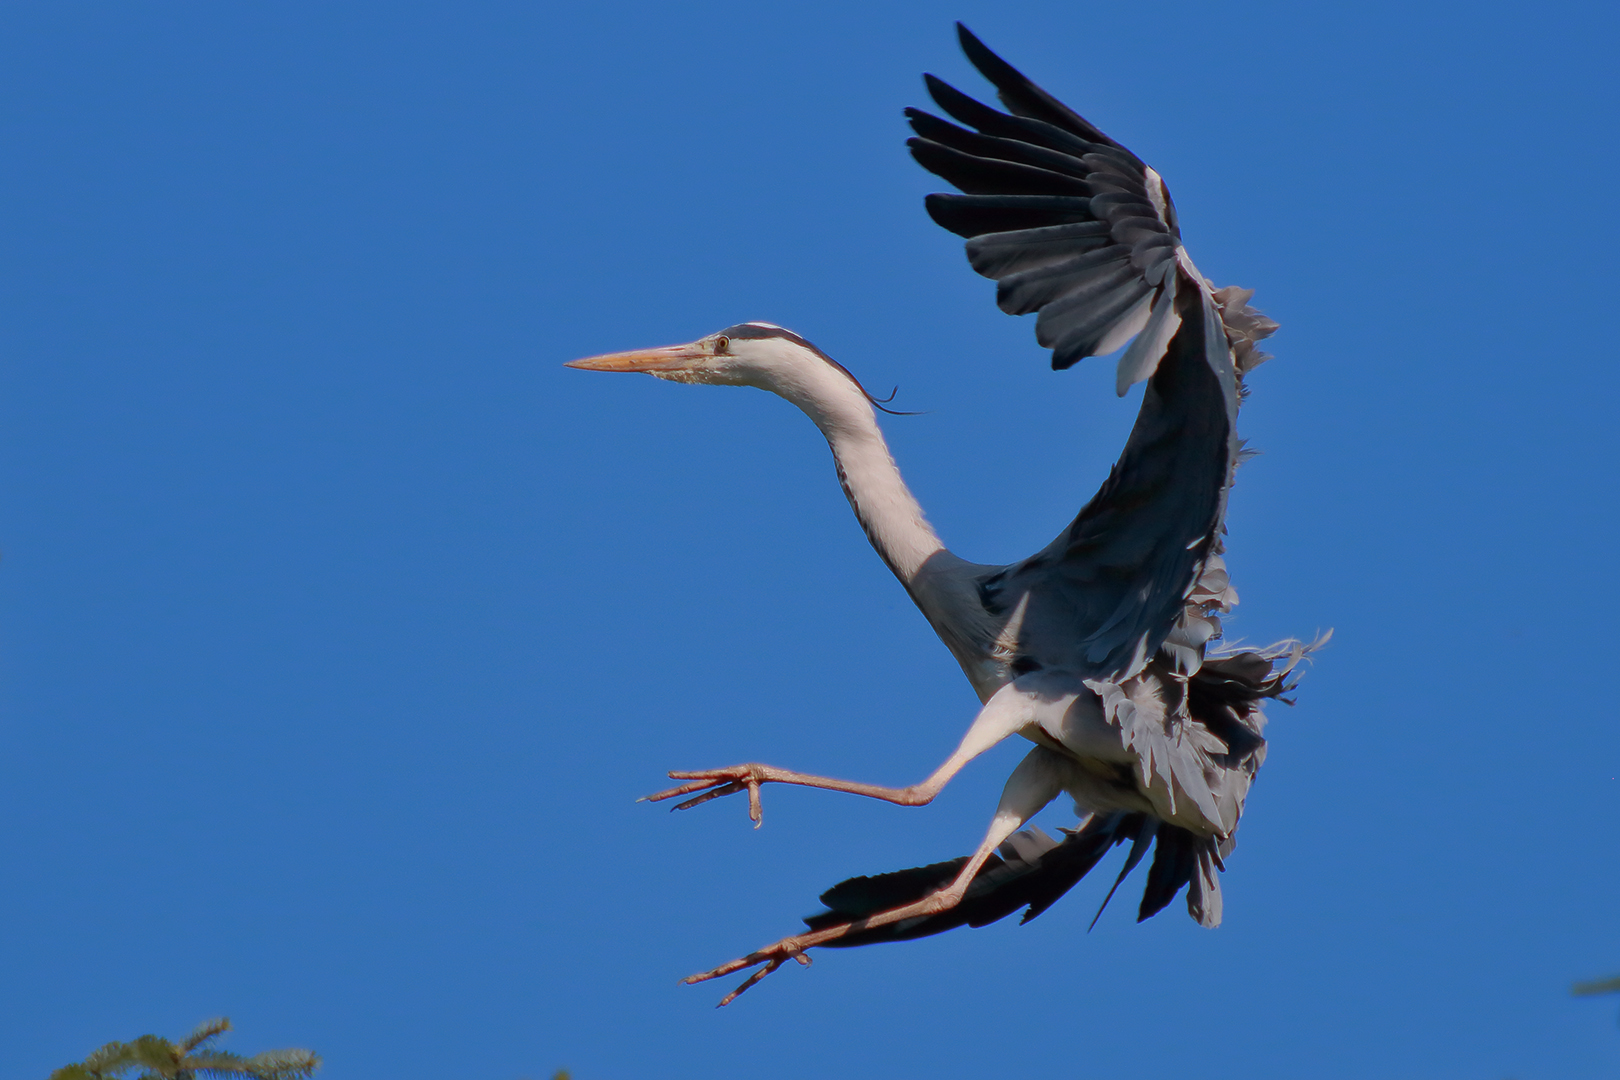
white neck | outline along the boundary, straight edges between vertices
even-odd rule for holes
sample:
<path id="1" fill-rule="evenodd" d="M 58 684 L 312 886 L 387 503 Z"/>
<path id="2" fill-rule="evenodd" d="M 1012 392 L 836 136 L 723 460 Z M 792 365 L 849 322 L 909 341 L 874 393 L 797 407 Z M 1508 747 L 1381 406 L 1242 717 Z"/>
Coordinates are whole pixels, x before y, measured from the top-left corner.
<path id="1" fill-rule="evenodd" d="M 817 359 L 778 373 L 763 388 L 777 393 L 803 410 L 824 434 L 833 453 L 840 481 L 856 516 L 872 544 L 899 579 L 909 587 L 926 560 L 944 547 L 901 477 L 867 399 L 851 379 L 831 365 Z"/>

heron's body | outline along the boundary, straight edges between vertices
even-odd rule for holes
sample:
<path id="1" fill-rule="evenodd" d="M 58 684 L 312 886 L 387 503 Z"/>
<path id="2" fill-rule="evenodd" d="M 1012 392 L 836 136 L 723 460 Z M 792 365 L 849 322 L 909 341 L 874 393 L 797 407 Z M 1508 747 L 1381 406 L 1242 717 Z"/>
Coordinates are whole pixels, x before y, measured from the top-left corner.
<path id="1" fill-rule="evenodd" d="M 753 764 L 671 776 L 692 781 L 654 798 L 694 795 L 682 807 L 746 789 L 757 824 L 761 783 L 788 782 L 864 794 L 911 806 L 926 803 L 972 758 L 1012 734 L 1037 744 L 1011 777 L 985 840 L 971 858 L 838 885 L 822 898 L 830 910 L 810 920 L 811 929 L 695 979 L 763 963 L 748 984 L 809 947 L 897 939 L 1001 917 L 1025 903 L 1035 915 L 1088 871 L 1115 843 L 1133 843 L 1122 876 L 1157 842 L 1140 917 L 1159 911 L 1185 885 L 1191 915 L 1210 927 L 1221 920 L 1217 871 L 1230 850 L 1248 788 L 1265 755 L 1260 702 L 1281 692 L 1286 672 L 1305 650 L 1293 641 L 1259 652 L 1208 654 L 1222 614 L 1236 602 L 1220 553 L 1226 500 L 1242 446 L 1235 430 L 1244 373 L 1265 358 L 1253 346 L 1276 326 L 1247 306 L 1248 292 L 1210 287 L 1182 248 L 1174 207 L 1157 173 L 1013 70 L 963 30 L 967 55 L 996 85 L 1011 114 L 996 112 L 929 77 L 935 101 L 968 129 L 911 109 L 914 156 L 964 192 L 928 198 L 934 219 L 966 237 L 974 269 L 999 281 L 998 302 L 1011 314 L 1038 313 L 1037 338 L 1052 349 L 1055 369 L 1127 346 L 1118 364 L 1118 390 L 1147 380 L 1138 421 L 1102 490 L 1043 550 L 1007 567 L 970 563 L 945 548 L 902 479 L 876 421 L 872 400 L 847 371 L 800 336 L 766 323 L 743 323 L 687 345 L 597 357 L 574 366 L 650 373 L 673 381 L 752 386 L 778 394 L 803 410 L 829 441 L 840 482 L 868 538 L 961 666 L 984 705 L 955 753 L 925 781 L 903 789 L 834 780 Z M 1084 821 L 1063 843 L 1018 828 L 1062 791 L 1073 797 Z"/>

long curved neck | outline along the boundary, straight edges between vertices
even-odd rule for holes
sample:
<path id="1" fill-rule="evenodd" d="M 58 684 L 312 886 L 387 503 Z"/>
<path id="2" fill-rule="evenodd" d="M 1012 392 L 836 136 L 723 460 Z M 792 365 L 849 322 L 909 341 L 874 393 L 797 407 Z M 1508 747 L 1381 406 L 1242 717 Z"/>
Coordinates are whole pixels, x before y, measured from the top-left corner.
<path id="1" fill-rule="evenodd" d="M 902 479 L 866 397 L 844 373 L 819 360 L 802 365 L 767 387 L 803 410 L 824 434 L 832 451 L 840 482 L 855 514 L 876 551 L 908 589 L 926 559 L 945 548 Z"/>

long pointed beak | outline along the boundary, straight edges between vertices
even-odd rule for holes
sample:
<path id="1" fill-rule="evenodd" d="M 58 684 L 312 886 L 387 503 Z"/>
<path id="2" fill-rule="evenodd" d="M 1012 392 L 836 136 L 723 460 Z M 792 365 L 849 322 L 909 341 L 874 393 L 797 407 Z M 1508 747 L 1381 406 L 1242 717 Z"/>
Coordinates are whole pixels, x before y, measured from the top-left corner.
<path id="1" fill-rule="evenodd" d="M 572 361 L 564 365 L 573 368 L 597 371 L 654 373 L 684 370 L 696 362 L 710 357 L 709 351 L 697 343 L 606 354 Z"/>

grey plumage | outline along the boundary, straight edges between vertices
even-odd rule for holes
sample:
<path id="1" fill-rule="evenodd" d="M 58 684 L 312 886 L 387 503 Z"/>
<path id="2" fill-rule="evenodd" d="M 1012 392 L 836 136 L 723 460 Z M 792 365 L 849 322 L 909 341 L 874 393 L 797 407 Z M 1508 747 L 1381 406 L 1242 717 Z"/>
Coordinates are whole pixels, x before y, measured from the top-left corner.
<path id="1" fill-rule="evenodd" d="M 1102 488 L 1052 544 L 1027 560 L 985 575 L 981 589 L 987 604 L 1003 611 L 1023 611 L 1012 649 L 1089 677 L 1126 678 L 1159 648 L 1182 612 L 1185 597 L 1211 553 L 1224 512 L 1228 481 L 1239 447 L 1234 430 L 1237 399 L 1232 367 L 1219 324 L 1196 287 L 1183 290 L 1177 303 L 1180 326 L 1155 364 L 1138 417 L 1125 449 Z"/>

